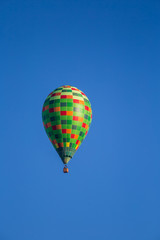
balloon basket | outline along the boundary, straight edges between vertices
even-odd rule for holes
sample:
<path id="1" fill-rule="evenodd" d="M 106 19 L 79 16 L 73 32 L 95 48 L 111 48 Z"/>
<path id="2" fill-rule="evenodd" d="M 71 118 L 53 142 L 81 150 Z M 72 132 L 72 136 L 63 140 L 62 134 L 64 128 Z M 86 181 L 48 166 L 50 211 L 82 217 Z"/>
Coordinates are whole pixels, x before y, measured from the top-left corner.
<path id="1" fill-rule="evenodd" d="M 66 166 L 64 166 L 63 171 L 63 173 L 68 173 L 69 171 L 68 167 Z"/>

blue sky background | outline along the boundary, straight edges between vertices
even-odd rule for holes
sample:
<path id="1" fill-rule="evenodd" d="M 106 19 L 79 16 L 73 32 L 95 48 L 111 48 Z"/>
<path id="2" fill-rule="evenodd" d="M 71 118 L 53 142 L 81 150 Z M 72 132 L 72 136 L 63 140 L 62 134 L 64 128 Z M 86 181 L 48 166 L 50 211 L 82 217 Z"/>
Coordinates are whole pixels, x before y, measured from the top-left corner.
<path id="1" fill-rule="evenodd" d="M 104 240 L 160 240 L 160 234 L 160 5 L 160 1 L 136 0 L 132 1 L 72 0 L 26 0 L 0 0 L 0 30 L 1 128 L 0 188 L 0 240 L 60 240 L 64 239 L 77 240 L 99 239 Z M 69 165 L 70 172 L 67 176 L 62 173 L 63 165 L 49 141 L 43 128 L 41 117 L 42 106 L 46 97 L 53 89 L 65 84 L 70 84 L 84 91 L 91 101 L 93 112 L 93 121 L 87 137 Z"/>

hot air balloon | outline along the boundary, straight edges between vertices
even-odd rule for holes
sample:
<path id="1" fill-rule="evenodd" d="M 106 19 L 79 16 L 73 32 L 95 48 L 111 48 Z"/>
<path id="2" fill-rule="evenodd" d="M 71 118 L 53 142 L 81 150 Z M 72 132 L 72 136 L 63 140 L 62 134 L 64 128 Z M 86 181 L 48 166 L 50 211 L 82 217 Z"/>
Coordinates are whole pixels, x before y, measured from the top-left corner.
<path id="1" fill-rule="evenodd" d="M 48 137 L 50 141 L 56 150 L 65 165 L 63 171 L 64 173 L 68 173 L 68 169 L 67 164 L 71 159 L 77 150 L 80 146 L 87 134 L 92 120 L 92 112 L 91 105 L 86 95 L 80 90 L 72 86 L 66 85 L 56 89 L 48 95 L 44 103 L 42 111 L 42 118 L 44 127 Z"/>

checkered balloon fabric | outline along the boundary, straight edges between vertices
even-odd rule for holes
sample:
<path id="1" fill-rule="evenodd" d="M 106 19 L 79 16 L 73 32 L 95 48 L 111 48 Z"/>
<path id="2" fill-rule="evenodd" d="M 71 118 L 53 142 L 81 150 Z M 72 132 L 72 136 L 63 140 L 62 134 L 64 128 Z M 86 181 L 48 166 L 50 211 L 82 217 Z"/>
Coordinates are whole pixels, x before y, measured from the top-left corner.
<path id="1" fill-rule="evenodd" d="M 91 105 L 87 97 L 83 92 L 76 88 L 71 86 L 66 85 L 56 89 L 48 95 L 44 103 L 42 113 L 43 124 L 46 132 L 51 142 L 61 158 L 64 164 L 68 163 L 68 161 L 72 158 L 74 154 L 81 144 L 88 132 L 92 119 L 92 112 Z"/>

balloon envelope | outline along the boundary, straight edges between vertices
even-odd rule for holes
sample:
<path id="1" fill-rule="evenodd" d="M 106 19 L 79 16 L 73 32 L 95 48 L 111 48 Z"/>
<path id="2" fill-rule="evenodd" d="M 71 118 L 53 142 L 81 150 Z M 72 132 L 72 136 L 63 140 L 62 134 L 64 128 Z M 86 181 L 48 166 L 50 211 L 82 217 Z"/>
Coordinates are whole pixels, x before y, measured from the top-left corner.
<path id="1" fill-rule="evenodd" d="M 73 156 L 83 141 L 88 132 L 92 119 L 92 112 L 91 105 L 86 95 L 81 91 L 75 87 L 66 85 L 56 89 L 48 95 L 44 103 L 42 113 L 43 124 L 46 132 L 52 144 L 58 153 L 64 164 L 68 163 L 68 162 Z"/>

